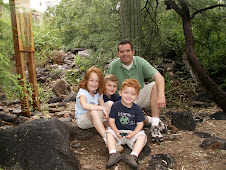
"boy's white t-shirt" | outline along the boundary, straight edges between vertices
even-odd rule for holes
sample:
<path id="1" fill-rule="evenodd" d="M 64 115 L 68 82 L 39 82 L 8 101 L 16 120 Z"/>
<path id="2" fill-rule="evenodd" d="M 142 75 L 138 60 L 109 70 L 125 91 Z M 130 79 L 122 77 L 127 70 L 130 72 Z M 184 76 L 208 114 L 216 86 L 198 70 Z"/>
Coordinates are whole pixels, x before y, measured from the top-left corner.
<path id="1" fill-rule="evenodd" d="M 83 96 L 81 95 L 85 96 L 86 100 L 87 103 L 90 104 L 98 105 L 99 103 L 99 99 L 102 97 L 103 93 L 100 97 L 99 93 L 94 94 L 94 96 L 91 96 L 89 92 L 87 90 L 80 88 L 76 97 L 75 113 L 75 118 L 78 118 L 81 114 L 85 114 L 88 110 L 84 110 L 81 106 L 80 100 L 80 96 Z"/>

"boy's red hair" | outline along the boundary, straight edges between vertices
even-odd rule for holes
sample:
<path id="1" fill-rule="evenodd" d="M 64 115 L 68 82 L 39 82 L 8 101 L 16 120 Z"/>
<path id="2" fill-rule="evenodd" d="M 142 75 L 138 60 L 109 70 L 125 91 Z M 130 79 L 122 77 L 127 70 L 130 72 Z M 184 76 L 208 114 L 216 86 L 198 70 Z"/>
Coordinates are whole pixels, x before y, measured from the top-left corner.
<path id="1" fill-rule="evenodd" d="M 96 93 L 99 93 L 100 96 L 104 91 L 105 86 L 104 83 L 105 83 L 104 80 L 104 76 L 101 70 L 95 67 L 90 67 L 92 68 L 89 68 L 85 75 L 83 79 L 79 84 L 79 87 L 84 89 L 88 91 L 87 84 L 88 81 L 91 73 L 93 72 L 96 73 L 99 79 L 99 81 L 98 88 Z"/>
<path id="2" fill-rule="evenodd" d="M 132 87 L 136 90 L 137 94 L 138 95 L 140 91 L 140 86 L 139 82 L 135 79 L 128 79 L 124 80 L 124 81 L 121 86 L 121 90 L 122 90 L 126 87 Z"/>

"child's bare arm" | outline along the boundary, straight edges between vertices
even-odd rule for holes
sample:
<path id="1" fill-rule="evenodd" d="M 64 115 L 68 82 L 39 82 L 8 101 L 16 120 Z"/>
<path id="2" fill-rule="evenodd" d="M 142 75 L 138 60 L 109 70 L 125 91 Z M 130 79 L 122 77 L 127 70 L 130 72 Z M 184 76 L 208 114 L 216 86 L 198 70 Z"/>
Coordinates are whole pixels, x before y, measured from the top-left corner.
<path id="1" fill-rule="evenodd" d="M 120 132 L 117 128 L 115 123 L 115 119 L 111 118 L 109 118 L 109 125 L 113 131 L 114 131 L 118 138 L 122 138 L 122 135 L 121 137 Z"/>
<path id="2" fill-rule="evenodd" d="M 99 110 L 103 111 L 104 114 L 107 115 L 107 112 L 104 106 L 101 106 L 87 103 L 85 96 L 81 95 L 83 96 L 80 96 L 80 100 L 81 106 L 84 110 Z"/>
<path id="3" fill-rule="evenodd" d="M 133 130 L 135 131 L 129 132 L 128 131 L 128 135 L 125 137 L 129 139 L 133 137 L 134 136 L 143 129 L 144 123 L 145 122 L 137 122 L 137 125 L 135 129 Z"/>
<path id="4" fill-rule="evenodd" d="M 104 105 L 104 101 L 103 96 L 99 99 L 99 103 L 101 106 Z"/>

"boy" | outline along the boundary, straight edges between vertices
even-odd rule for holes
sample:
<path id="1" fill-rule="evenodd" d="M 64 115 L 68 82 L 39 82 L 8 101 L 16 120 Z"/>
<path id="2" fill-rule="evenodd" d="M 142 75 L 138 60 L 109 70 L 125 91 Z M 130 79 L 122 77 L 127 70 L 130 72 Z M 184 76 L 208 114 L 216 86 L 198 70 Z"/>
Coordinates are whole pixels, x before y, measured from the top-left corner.
<path id="1" fill-rule="evenodd" d="M 109 152 L 109 158 L 106 167 L 109 168 L 115 164 L 123 158 L 120 153 L 116 152 L 116 143 L 120 145 L 121 144 L 127 144 L 129 148 L 133 151 L 122 159 L 133 168 L 138 168 L 137 162 L 138 156 L 143 148 L 147 141 L 147 137 L 142 129 L 144 124 L 145 117 L 143 113 L 141 108 L 133 102 L 137 99 L 140 90 L 140 86 L 138 81 L 134 79 L 126 79 L 122 84 L 119 93 L 120 97 L 121 95 L 121 100 L 114 103 L 112 106 L 109 117 L 109 124 L 110 126 L 106 132 L 107 145 Z"/>
<path id="2" fill-rule="evenodd" d="M 121 100 L 121 96 L 120 96 L 115 92 L 117 92 L 118 84 L 118 79 L 115 75 L 111 74 L 107 74 L 104 79 L 105 81 L 105 91 L 103 96 L 104 102 L 111 101 L 115 102 L 119 100 Z M 155 133 L 155 135 L 152 135 L 152 141 L 163 141 L 162 135 L 158 133 L 159 132 L 154 129 L 152 130 L 152 134 Z M 167 129 L 166 125 L 161 122 L 161 119 L 159 123 L 159 128 L 161 132 L 165 132 L 165 134 Z M 153 123 L 153 119 L 156 119 L 154 118 L 149 116 L 145 116 L 145 119 L 144 123 L 151 124 Z M 117 150 L 119 151 L 123 151 L 123 147 L 121 145 L 117 145 Z"/>
<path id="3" fill-rule="evenodd" d="M 115 75 L 109 74 L 107 75 L 106 75 L 104 79 L 105 81 L 105 91 L 103 96 L 104 102 L 111 101 L 115 102 L 122 99 L 121 98 L 118 94 L 116 94 L 118 83 L 118 79 Z"/>

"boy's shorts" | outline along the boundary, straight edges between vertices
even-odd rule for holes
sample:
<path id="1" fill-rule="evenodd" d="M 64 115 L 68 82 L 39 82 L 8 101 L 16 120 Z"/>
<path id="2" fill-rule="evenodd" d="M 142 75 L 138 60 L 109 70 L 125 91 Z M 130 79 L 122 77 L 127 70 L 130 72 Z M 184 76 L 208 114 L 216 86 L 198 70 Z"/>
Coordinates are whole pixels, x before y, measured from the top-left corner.
<path id="1" fill-rule="evenodd" d="M 142 130 L 135 135 L 135 136 L 130 139 L 127 139 L 124 135 L 122 138 L 118 138 L 114 131 L 109 127 L 108 128 L 105 133 L 104 137 L 104 141 L 105 141 L 107 145 L 106 138 L 106 133 L 110 133 L 115 137 L 116 141 L 116 145 L 123 145 L 127 144 L 127 146 L 131 149 L 133 149 L 133 146 L 135 142 L 138 138 L 139 136 L 144 135 L 145 137 L 145 142 L 143 148 L 147 142 L 147 137 L 145 133 L 144 134 L 144 130 Z M 124 132 L 126 133 L 131 132 L 131 130 L 119 130 Z"/>
<path id="2" fill-rule="evenodd" d="M 88 129 L 94 127 L 93 125 L 89 120 L 86 114 L 87 114 L 87 112 L 81 115 L 76 119 L 78 127 L 82 129 Z M 107 120 L 103 119 L 103 113 L 100 111 L 98 111 L 99 114 L 102 121 L 103 122 Z"/>
<path id="3" fill-rule="evenodd" d="M 152 82 L 148 84 L 143 87 L 140 91 L 138 99 L 136 99 L 134 103 L 135 103 L 141 107 L 142 108 L 144 108 L 150 106 L 150 95 L 153 87 L 155 83 L 156 82 Z"/>

